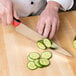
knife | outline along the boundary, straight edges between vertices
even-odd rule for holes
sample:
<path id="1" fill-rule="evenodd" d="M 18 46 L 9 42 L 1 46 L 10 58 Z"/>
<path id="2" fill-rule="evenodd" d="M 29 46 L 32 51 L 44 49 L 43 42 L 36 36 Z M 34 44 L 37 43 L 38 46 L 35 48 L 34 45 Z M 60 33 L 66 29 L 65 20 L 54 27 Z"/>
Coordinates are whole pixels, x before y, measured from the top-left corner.
<path id="1" fill-rule="evenodd" d="M 44 37 L 40 35 L 35 31 L 30 28 L 26 25 L 22 24 L 20 20 L 15 18 L 13 18 L 13 25 L 15 28 L 17 32 L 21 34 L 34 41 L 37 42 L 37 41 L 43 39 L 41 38 L 45 38 Z M 65 55 L 70 56 L 72 56 L 70 53 L 59 46 L 55 43 L 59 48 L 60 49 L 56 52 L 58 52 Z"/>

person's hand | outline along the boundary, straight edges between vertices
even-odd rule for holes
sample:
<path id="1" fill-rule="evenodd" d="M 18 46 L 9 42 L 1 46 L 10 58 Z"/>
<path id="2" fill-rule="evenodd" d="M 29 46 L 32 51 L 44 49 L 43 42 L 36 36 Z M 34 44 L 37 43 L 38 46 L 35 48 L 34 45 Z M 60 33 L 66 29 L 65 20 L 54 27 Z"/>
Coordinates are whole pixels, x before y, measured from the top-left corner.
<path id="1" fill-rule="evenodd" d="M 9 0 L 0 0 L 0 18 L 3 25 L 10 24 L 11 24 L 13 20 L 13 15 L 15 18 L 19 18 L 18 17 L 15 10 L 13 6 L 13 3 Z"/>
<path id="2" fill-rule="evenodd" d="M 59 26 L 59 19 L 58 12 L 60 5 L 57 3 L 53 1 L 49 1 L 47 4 L 46 8 L 44 10 L 39 17 L 39 19 L 37 25 L 37 29 L 36 27 L 37 32 L 45 37 L 49 37 L 51 40 L 54 36 L 56 31 L 58 30 Z"/>

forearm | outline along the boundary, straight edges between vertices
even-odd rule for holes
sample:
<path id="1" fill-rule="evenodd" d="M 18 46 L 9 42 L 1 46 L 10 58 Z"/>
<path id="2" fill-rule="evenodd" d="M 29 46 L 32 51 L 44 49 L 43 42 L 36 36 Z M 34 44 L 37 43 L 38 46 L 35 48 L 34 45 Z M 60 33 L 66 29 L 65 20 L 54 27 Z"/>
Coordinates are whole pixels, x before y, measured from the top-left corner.
<path id="1" fill-rule="evenodd" d="M 58 12 L 59 9 L 61 5 L 58 3 L 54 1 L 49 1 L 47 4 L 46 8 L 50 8 L 48 9 L 52 8 Z"/>
<path id="2" fill-rule="evenodd" d="M 47 2 L 51 2 L 52 1 L 56 2 L 62 6 L 60 8 L 65 11 L 71 9 L 74 3 L 74 0 L 47 0 Z"/>

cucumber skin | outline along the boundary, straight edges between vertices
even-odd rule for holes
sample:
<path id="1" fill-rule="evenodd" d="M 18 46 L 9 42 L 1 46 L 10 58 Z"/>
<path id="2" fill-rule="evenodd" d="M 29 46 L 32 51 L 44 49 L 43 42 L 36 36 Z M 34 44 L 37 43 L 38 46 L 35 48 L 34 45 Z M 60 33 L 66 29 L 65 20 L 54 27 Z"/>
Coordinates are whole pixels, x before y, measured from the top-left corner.
<path id="1" fill-rule="evenodd" d="M 27 63 L 27 68 L 31 70 L 36 70 L 38 67 L 35 65 L 37 67 L 33 69 L 29 68 L 28 64 L 29 64 L 29 62 L 33 62 L 33 61 L 30 61 Z M 35 63 L 34 64 L 35 64 Z"/>
<path id="2" fill-rule="evenodd" d="M 76 35 L 73 40 L 73 46 L 76 50 Z"/>
<path id="3" fill-rule="evenodd" d="M 52 46 L 49 48 L 54 50 L 57 49 L 58 46 L 53 42 L 52 41 Z"/>
<path id="4" fill-rule="evenodd" d="M 41 58 L 45 59 L 49 59 L 48 60 L 52 58 L 52 52 L 48 51 L 44 51 L 41 55 Z M 48 58 L 42 57 L 42 54 L 47 52 L 48 52 L 49 52 L 51 56 Z"/>
<path id="5" fill-rule="evenodd" d="M 48 48 L 50 48 L 52 46 L 49 47 L 44 43 L 44 40 L 47 39 L 50 43 L 52 45 L 52 41 L 50 39 L 46 38 L 44 38 L 43 41 L 44 45 Z"/>
<path id="6" fill-rule="evenodd" d="M 27 60 L 32 61 L 34 61 L 34 59 L 33 59 L 28 56 L 27 59 Z"/>
<path id="7" fill-rule="evenodd" d="M 74 40 L 73 42 L 73 46 L 76 50 L 76 40 Z"/>
<path id="8" fill-rule="evenodd" d="M 43 40 L 39 40 L 38 42 L 37 40 L 37 45 L 40 49 L 44 50 L 47 49 L 47 48 L 43 42 Z M 45 48 L 44 49 L 40 47 L 39 47 L 38 43 L 41 43 Z"/>
<path id="9" fill-rule="evenodd" d="M 50 47 L 50 49 L 54 50 L 58 49 L 55 47 Z"/>
<path id="10" fill-rule="evenodd" d="M 41 64 L 39 60 L 40 65 L 42 65 L 42 67 L 46 67 L 50 65 L 51 64 L 49 60 L 47 59 L 49 62 L 49 63 L 50 64 L 46 65 Z M 42 57 L 41 59 L 43 59 Z"/>
<path id="11" fill-rule="evenodd" d="M 31 52 L 29 55 L 28 55 L 31 59 L 35 60 L 40 58 L 40 55 L 40 54 L 36 52 L 32 52 L 33 53 L 37 53 L 39 56 L 39 58 L 33 59 L 35 58 L 30 57 Z"/>
<path id="12" fill-rule="evenodd" d="M 39 68 L 43 68 L 43 67 L 39 62 L 40 59 L 38 59 L 38 64 L 39 64 L 38 66 L 35 62 L 35 65 Z"/>
<path id="13" fill-rule="evenodd" d="M 76 36 L 75 35 L 74 40 L 76 40 Z"/>

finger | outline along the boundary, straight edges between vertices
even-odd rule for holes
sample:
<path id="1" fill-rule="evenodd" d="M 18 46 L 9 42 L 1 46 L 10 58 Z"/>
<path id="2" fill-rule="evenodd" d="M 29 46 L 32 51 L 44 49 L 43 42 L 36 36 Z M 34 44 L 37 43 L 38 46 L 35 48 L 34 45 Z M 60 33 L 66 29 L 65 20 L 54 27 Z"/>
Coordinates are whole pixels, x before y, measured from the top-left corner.
<path id="1" fill-rule="evenodd" d="M 42 35 L 44 30 L 45 25 L 43 21 L 39 21 L 37 25 L 37 32 Z"/>
<path id="2" fill-rule="evenodd" d="M 45 26 L 44 32 L 43 35 L 44 37 L 48 37 L 49 33 L 51 30 L 51 23 L 47 23 Z"/>
<path id="3" fill-rule="evenodd" d="M 59 23 L 60 23 L 58 19 L 57 24 L 57 32 L 59 29 Z"/>
<path id="4" fill-rule="evenodd" d="M 13 8 L 13 14 L 16 19 L 20 19 L 19 18 L 16 11 L 14 7 Z"/>
<path id="5" fill-rule="evenodd" d="M 0 18 L 0 23 L 1 23 L 1 18 Z M 1 16 L 0 16 L 1 17 Z"/>
<path id="6" fill-rule="evenodd" d="M 1 16 L 1 21 L 3 25 L 7 25 L 7 18 L 6 14 L 5 14 Z"/>
<path id="7" fill-rule="evenodd" d="M 36 28 L 37 33 L 40 26 L 40 17 L 39 15 L 38 20 Z"/>
<path id="8" fill-rule="evenodd" d="M 52 39 L 54 37 L 56 29 L 57 21 L 55 20 L 52 24 L 52 29 L 50 33 L 49 38 Z"/>
<path id="9" fill-rule="evenodd" d="M 0 20 L 3 25 L 6 25 L 7 24 L 7 20 L 5 11 L 4 7 L 3 10 L 0 6 L 1 11 L 0 12 Z"/>
<path id="10" fill-rule="evenodd" d="M 10 4 L 10 7 L 8 7 L 4 10 L 6 10 L 7 20 L 7 24 L 11 24 L 13 20 L 12 10 L 12 6 Z"/>

